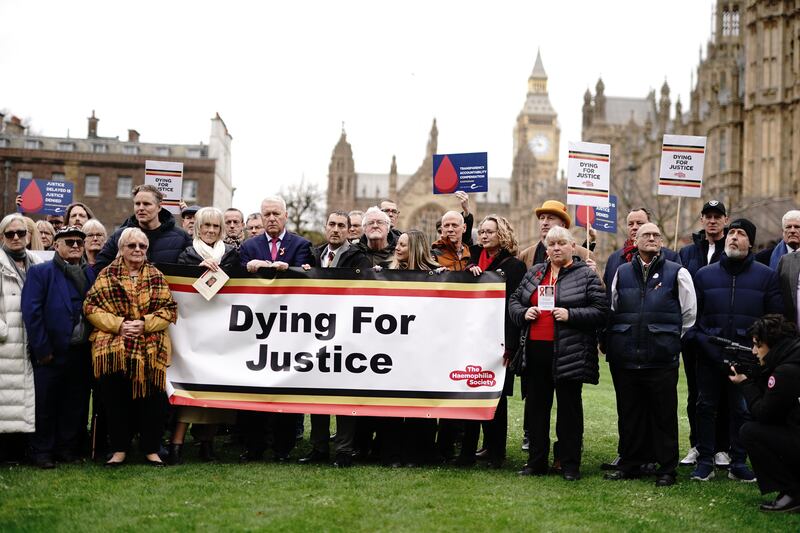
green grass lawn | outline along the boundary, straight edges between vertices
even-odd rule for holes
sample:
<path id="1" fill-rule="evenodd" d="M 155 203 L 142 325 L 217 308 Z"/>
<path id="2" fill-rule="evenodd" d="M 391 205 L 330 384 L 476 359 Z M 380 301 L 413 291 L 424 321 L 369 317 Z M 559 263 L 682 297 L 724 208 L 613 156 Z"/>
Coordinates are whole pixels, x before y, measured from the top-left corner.
<path id="1" fill-rule="evenodd" d="M 392 470 L 372 465 L 339 470 L 324 466 L 281 465 L 270 463 L 239 465 L 235 460 L 240 450 L 235 446 L 221 448 L 226 462 L 210 465 L 193 462 L 197 451 L 187 450 L 188 464 L 161 470 L 136 464 L 112 470 L 91 464 L 60 466 L 55 470 L 41 471 L 28 466 L 0 467 L 0 531 L 79 531 L 112 530 L 145 531 L 228 530 L 325 531 L 533 530 L 632 531 L 800 531 L 800 515 L 767 515 L 756 510 L 761 498 L 756 485 L 735 483 L 722 476 L 708 483 L 690 482 L 688 469 L 681 469 L 677 486 L 657 489 L 651 480 L 615 482 L 603 481 L 599 464 L 614 457 L 616 446 L 616 419 L 611 379 L 604 367 L 600 385 L 584 387 L 585 429 L 583 480 L 570 484 L 558 477 L 520 478 L 515 474 L 526 458 L 520 448 L 522 403 L 518 395 L 509 400 L 509 458 L 505 468 L 496 472 L 479 465 L 467 471 L 449 467 Z M 685 415 L 685 385 L 681 382 L 681 453 L 687 448 L 688 427 Z M 309 447 L 306 439 L 294 455 L 305 453 Z"/>

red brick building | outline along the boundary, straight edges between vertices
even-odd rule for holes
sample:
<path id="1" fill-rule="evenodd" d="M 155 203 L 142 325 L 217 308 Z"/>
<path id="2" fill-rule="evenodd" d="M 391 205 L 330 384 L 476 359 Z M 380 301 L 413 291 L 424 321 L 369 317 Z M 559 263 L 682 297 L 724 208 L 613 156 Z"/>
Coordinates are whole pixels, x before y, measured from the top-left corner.
<path id="1" fill-rule="evenodd" d="M 15 199 L 20 179 L 27 178 L 65 181 L 74 183 L 74 201 L 82 201 L 91 207 L 96 217 L 111 231 L 132 214 L 131 189 L 144 182 L 145 160 L 179 161 L 184 163 L 183 198 L 188 204 L 211 205 L 224 209 L 231 206 L 233 189 L 231 178 L 231 136 L 219 115 L 211 119 L 211 132 L 208 144 L 188 145 L 141 143 L 137 130 L 129 130 L 127 139 L 121 140 L 117 137 L 99 137 L 98 132 L 98 119 L 93 112 L 88 119 L 87 138 L 65 138 L 28 135 L 27 129 L 16 116 L 7 118 L 0 114 L 0 177 L 3 181 L 2 214 L 15 211 Z"/>

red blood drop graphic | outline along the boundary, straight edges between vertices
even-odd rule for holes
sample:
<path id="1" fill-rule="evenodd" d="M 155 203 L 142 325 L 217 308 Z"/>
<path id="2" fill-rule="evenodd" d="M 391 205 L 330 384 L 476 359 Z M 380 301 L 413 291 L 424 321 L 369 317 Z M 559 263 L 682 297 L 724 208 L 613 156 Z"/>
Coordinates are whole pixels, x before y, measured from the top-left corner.
<path id="1" fill-rule="evenodd" d="M 437 191 L 443 193 L 451 193 L 455 191 L 458 185 L 458 177 L 454 167 L 446 155 L 441 162 L 437 171 L 434 177 L 434 185 Z"/>
<path id="2" fill-rule="evenodd" d="M 23 212 L 32 213 L 38 212 L 44 206 L 43 196 L 41 191 L 34 180 L 31 181 L 22 193 L 22 197 L 21 208 Z"/>
<path id="3" fill-rule="evenodd" d="M 578 225 L 583 226 L 587 226 L 587 213 L 588 215 L 588 223 L 589 225 L 594 223 L 596 215 L 593 207 L 585 206 L 576 206 L 576 217 Z"/>

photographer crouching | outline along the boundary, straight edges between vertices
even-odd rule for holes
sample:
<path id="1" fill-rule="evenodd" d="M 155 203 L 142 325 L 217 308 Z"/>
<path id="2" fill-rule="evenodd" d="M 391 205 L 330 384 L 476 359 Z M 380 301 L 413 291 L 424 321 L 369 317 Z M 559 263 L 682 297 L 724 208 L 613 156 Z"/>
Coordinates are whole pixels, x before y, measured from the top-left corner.
<path id="1" fill-rule="evenodd" d="M 800 340 L 796 326 L 781 315 L 769 314 L 755 321 L 748 331 L 754 342 L 753 353 L 757 356 L 761 372 L 744 371 L 740 365 L 732 364 L 730 380 L 741 387 L 753 420 L 745 423 L 740 430 L 741 440 L 749 455 L 762 493 L 779 492 L 774 501 L 761 504 L 760 510 L 774 512 L 800 512 Z"/>

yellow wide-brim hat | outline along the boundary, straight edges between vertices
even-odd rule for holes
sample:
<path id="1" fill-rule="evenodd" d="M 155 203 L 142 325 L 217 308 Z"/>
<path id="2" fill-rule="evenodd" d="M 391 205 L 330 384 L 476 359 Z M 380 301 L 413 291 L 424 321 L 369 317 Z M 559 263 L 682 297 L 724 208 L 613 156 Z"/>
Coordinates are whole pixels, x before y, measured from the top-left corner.
<path id="1" fill-rule="evenodd" d="M 570 229 L 572 222 L 571 217 L 568 212 L 566 206 L 562 202 L 554 200 L 548 200 L 543 203 L 541 207 L 535 209 L 535 214 L 537 218 L 543 214 L 551 214 L 560 218 L 564 221 L 565 228 Z"/>

